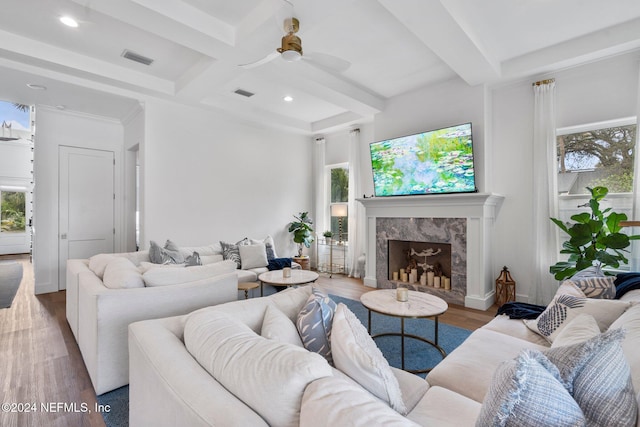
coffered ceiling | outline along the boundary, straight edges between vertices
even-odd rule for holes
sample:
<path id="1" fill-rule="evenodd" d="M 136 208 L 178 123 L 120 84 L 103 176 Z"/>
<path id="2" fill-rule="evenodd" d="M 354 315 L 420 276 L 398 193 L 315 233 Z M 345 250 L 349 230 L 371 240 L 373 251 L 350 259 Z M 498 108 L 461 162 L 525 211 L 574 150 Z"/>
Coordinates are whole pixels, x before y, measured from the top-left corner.
<path id="1" fill-rule="evenodd" d="M 640 2 L 636 0 L 338 0 L 291 0 L 293 5 L 283 0 L 23 0 L 2 2 L 0 18 L 0 99 L 25 103 L 38 103 L 122 119 L 133 109 L 138 100 L 152 96 L 225 111 L 253 121 L 301 133 L 316 134 L 370 120 L 377 113 L 384 110 L 388 98 L 458 76 L 470 85 L 488 84 L 547 72 L 640 48 Z M 290 63 L 279 57 L 255 67 L 243 67 L 274 53 L 283 35 L 283 20 L 292 13 L 299 20 L 304 59 Z M 149 66 L 122 57 L 125 50 L 154 60 Z M 65 27 L 58 19 L 67 14 L 80 22 L 77 28 Z M 48 90 L 32 91 L 25 83 L 45 85 Z M 234 92 L 239 89 L 255 94 L 248 98 Z M 289 103 L 282 99 L 287 95 L 294 99 Z"/>

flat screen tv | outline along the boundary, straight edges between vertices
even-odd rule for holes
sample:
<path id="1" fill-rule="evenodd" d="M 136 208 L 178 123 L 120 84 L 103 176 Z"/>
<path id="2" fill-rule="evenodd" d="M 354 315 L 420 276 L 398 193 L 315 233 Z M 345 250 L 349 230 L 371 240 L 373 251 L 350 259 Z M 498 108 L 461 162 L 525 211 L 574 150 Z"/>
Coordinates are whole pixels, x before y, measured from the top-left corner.
<path id="1" fill-rule="evenodd" d="M 424 195 L 429 194 L 464 193 L 476 192 L 471 123 L 468 123 L 372 143 L 370 147 L 374 184 L 374 196 Z"/>

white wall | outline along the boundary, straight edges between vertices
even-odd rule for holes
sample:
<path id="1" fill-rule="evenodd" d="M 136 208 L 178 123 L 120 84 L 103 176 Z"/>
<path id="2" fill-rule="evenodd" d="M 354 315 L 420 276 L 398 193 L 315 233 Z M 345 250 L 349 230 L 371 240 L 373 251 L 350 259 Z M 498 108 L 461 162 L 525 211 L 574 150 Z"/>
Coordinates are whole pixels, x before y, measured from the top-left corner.
<path id="1" fill-rule="evenodd" d="M 532 249 L 535 230 L 531 229 L 532 217 L 532 177 L 533 93 L 531 83 L 542 78 L 555 77 L 557 92 L 557 126 L 562 127 L 636 115 L 638 84 L 639 54 L 631 54 L 589 64 L 579 67 L 495 87 L 470 87 L 460 80 L 456 79 L 399 96 L 388 101 L 385 110 L 376 116 L 374 138 L 379 140 L 470 121 L 472 121 L 477 175 L 477 185 L 480 192 L 491 192 L 504 195 L 505 200 L 497 215 L 490 260 L 497 278 L 503 265 L 507 265 L 517 283 L 518 300 L 527 301 L 529 280 L 533 271 L 533 256 Z M 371 171 L 368 154 L 362 157 L 363 169 Z M 554 279 L 549 275 L 552 285 Z"/>
<path id="2" fill-rule="evenodd" d="M 60 146 L 70 146 L 115 151 L 116 161 L 116 251 L 121 248 L 122 211 L 121 207 L 122 181 L 119 166 L 122 162 L 123 128 L 120 122 L 98 117 L 62 111 L 45 107 L 36 106 L 37 118 L 34 146 L 34 173 L 35 177 L 34 200 L 34 261 L 35 289 L 37 294 L 59 290 L 58 275 L 58 151 Z"/>
<path id="3" fill-rule="evenodd" d="M 262 238 L 269 234 L 274 237 L 278 255 L 293 255 L 296 249 L 285 227 L 299 211 L 310 211 L 313 204 L 311 175 L 312 165 L 312 138 L 294 135 L 259 127 L 213 112 L 159 101 L 150 101 L 145 104 L 145 141 L 141 148 L 142 175 L 141 196 L 143 201 L 142 224 L 143 235 L 142 246 L 147 248 L 151 239 L 163 244 L 167 237 L 184 246 L 210 244 L 221 240 L 235 242 L 245 237 Z"/>

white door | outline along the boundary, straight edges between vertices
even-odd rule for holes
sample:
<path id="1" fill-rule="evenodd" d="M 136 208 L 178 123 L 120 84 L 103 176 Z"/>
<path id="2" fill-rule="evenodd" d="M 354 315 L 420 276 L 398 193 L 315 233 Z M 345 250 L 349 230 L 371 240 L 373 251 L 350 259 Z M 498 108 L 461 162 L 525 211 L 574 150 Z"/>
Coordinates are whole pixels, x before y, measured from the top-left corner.
<path id="1" fill-rule="evenodd" d="M 59 152 L 59 289 L 66 289 L 66 263 L 67 259 L 87 258 L 99 253 L 112 253 L 114 249 L 114 204 L 115 200 L 114 185 L 114 152 L 71 147 L 60 147 Z"/>

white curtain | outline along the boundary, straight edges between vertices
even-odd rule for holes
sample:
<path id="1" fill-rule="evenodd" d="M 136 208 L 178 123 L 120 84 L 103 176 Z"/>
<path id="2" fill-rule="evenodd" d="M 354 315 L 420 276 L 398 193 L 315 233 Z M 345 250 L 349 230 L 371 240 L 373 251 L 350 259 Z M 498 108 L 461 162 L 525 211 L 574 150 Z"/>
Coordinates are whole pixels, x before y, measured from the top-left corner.
<path id="1" fill-rule="evenodd" d="M 315 200 L 315 210 L 312 218 L 314 221 L 314 230 L 319 233 L 326 229 L 325 224 L 327 213 L 327 209 L 325 183 L 326 182 L 325 173 L 325 148 L 326 146 L 324 138 L 316 138 L 315 141 L 314 164 Z"/>
<path id="2" fill-rule="evenodd" d="M 640 117 L 640 73 L 639 76 L 639 83 L 637 96 L 636 117 L 636 149 L 634 159 L 634 175 L 632 215 L 630 220 L 636 220 L 640 219 L 640 157 L 637 150 L 640 143 L 640 132 L 638 132 L 638 120 Z M 631 253 L 629 257 L 629 266 L 630 270 L 635 272 L 640 271 L 640 241 L 632 240 L 631 247 Z M 632 227 L 629 231 L 630 234 L 640 234 L 640 227 Z"/>
<path id="3" fill-rule="evenodd" d="M 559 251 L 557 226 L 550 221 L 550 217 L 558 218 L 557 166 L 555 107 L 555 83 L 552 79 L 533 84 L 535 100 L 534 105 L 533 160 L 533 221 L 534 243 L 534 276 L 532 282 L 533 287 L 529 293 L 532 299 L 531 303 L 545 305 L 550 302 L 557 288 L 557 282 L 549 271 L 549 267 L 557 262 Z"/>
<path id="4" fill-rule="evenodd" d="M 349 175 L 348 220 L 348 249 L 346 263 L 347 270 L 350 277 L 360 277 L 364 275 L 364 271 L 360 271 L 358 267 L 358 258 L 364 255 L 365 245 L 365 213 L 364 208 L 360 202 L 356 201 L 356 198 L 362 197 L 360 146 L 360 129 L 353 129 L 349 135 Z"/>

